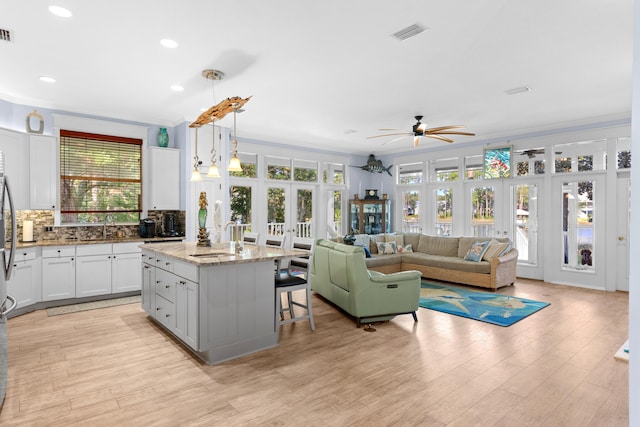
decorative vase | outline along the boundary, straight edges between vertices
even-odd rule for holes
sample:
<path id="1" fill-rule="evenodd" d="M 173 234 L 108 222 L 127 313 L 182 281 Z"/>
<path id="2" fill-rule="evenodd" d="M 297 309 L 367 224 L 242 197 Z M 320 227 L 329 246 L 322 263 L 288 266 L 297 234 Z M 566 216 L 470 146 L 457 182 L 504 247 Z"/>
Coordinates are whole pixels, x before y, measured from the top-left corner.
<path id="1" fill-rule="evenodd" d="M 198 220 L 199 226 L 200 228 L 204 228 L 206 227 L 207 209 L 200 209 L 198 213 Z"/>
<path id="2" fill-rule="evenodd" d="M 168 133 L 166 128 L 161 128 L 159 129 L 158 138 L 158 146 L 161 147 L 168 147 L 169 139 Z"/>

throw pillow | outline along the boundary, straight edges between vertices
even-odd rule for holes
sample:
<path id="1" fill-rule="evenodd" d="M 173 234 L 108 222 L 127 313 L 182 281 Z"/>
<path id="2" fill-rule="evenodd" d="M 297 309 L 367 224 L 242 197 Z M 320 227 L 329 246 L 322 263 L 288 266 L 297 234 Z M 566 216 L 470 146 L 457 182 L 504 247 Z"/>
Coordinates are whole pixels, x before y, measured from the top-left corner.
<path id="1" fill-rule="evenodd" d="M 395 242 L 376 242 L 377 247 L 379 255 L 380 254 L 393 254 L 397 253 L 397 247 Z"/>
<path id="2" fill-rule="evenodd" d="M 464 258 L 464 259 L 469 261 L 480 262 L 489 245 L 491 241 L 478 242 L 476 241 L 471 247 Z"/>
<path id="3" fill-rule="evenodd" d="M 397 253 L 411 253 L 413 252 L 411 243 L 408 245 L 397 245 Z"/>
<path id="4" fill-rule="evenodd" d="M 492 239 L 488 247 L 483 256 L 483 260 L 489 261 L 493 258 L 498 256 L 498 257 L 502 255 L 509 245 L 509 243 L 503 243 L 496 240 Z"/>

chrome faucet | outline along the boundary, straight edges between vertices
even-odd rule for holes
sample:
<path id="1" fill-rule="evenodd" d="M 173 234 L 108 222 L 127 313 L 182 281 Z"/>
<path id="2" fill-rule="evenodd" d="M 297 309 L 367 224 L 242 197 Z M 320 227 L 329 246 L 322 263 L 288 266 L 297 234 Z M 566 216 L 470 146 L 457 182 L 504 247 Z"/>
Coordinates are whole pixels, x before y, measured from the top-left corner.
<path id="1" fill-rule="evenodd" d="M 111 214 L 105 214 L 104 218 L 103 229 L 103 239 L 105 239 L 106 241 L 107 235 L 107 223 L 110 222 L 112 226 L 114 223 L 113 218 Z"/>

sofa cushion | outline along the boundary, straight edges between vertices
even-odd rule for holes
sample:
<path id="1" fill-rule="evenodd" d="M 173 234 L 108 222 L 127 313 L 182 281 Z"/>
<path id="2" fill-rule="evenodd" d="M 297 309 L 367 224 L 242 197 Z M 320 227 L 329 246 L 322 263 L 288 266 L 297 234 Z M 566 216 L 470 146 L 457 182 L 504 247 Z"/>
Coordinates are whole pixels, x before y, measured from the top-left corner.
<path id="1" fill-rule="evenodd" d="M 404 241 L 404 235 L 402 234 L 398 234 L 393 233 L 389 234 L 384 234 L 385 242 L 394 242 L 397 246 L 401 246 L 405 244 Z"/>
<path id="2" fill-rule="evenodd" d="M 419 243 L 417 247 L 417 252 L 420 252 L 428 254 L 454 257 L 458 256 L 459 237 L 451 237 L 435 236 L 422 234 L 419 239 Z"/>
<path id="3" fill-rule="evenodd" d="M 389 265 L 400 264 L 402 260 L 403 255 L 399 254 L 387 255 L 377 254 L 366 260 L 367 268 L 379 267 Z"/>
<path id="4" fill-rule="evenodd" d="M 488 247 L 483 256 L 483 260 L 490 261 L 492 258 L 502 256 L 509 248 L 511 243 L 504 242 L 500 242 L 495 239 L 492 239 Z"/>
<path id="5" fill-rule="evenodd" d="M 476 241 L 470 248 L 464 258 L 465 260 L 470 261 L 478 262 L 482 260 L 484 254 L 490 245 L 491 241 L 486 241 L 480 242 Z"/>
<path id="6" fill-rule="evenodd" d="M 404 245 L 412 245 L 413 250 L 416 251 L 419 246 L 419 242 L 421 234 L 422 233 L 403 233 L 404 243 Z"/>
<path id="7" fill-rule="evenodd" d="M 378 254 L 384 255 L 395 254 L 397 253 L 397 247 L 395 242 L 376 242 L 377 250 Z"/>
<path id="8" fill-rule="evenodd" d="M 412 253 L 402 254 L 402 264 L 406 263 L 426 266 L 431 267 L 437 267 L 457 271 L 489 274 L 491 271 L 491 264 L 487 261 L 474 262 L 472 261 L 466 261 L 462 258 L 447 256 L 429 255 L 418 252 L 414 252 Z"/>
<path id="9" fill-rule="evenodd" d="M 503 238 L 498 238 L 494 239 L 490 237 L 460 237 L 460 239 L 458 251 L 458 255 L 460 258 L 464 258 L 468 251 L 475 242 L 481 242 L 495 240 L 502 243 L 506 242 L 509 243 L 512 241 L 507 237 Z"/>
<path id="10" fill-rule="evenodd" d="M 401 253 L 399 254 L 405 253 L 409 253 L 413 252 L 413 249 L 411 244 L 407 244 L 409 245 L 397 245 L 397 253 Z"/>

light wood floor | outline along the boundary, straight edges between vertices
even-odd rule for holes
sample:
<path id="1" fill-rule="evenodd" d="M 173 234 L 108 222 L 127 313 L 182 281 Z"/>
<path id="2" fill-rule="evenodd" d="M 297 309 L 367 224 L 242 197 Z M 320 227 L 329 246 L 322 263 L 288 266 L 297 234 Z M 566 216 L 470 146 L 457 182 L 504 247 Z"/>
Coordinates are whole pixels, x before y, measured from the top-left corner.
<path id="1" fill-rule="evenodd" d="M 315 333 L 304 322 L 283 326 L 279 347 L 215 366 L 205 366 L 152 323 L 137 304 L 50 317 L 42 310 L 9 320 L 9 381 L 0 419 L 0 426 L 84 425 L 89 426 L 241 425 L 346 426 L 418 425 L 501 426 L 628 426 L 628 364 L 612 357 L 628 337 L 628 294 L 577 289 L 520 279 L 515 286 L 499 292 L 548 302 L 552 305 L 509 328 L 505 328 L 420 308 L 416 325 L 410 315 L 399 316 L 370 333 L 355 327 L 355 322 L 314 294 Z"/>

